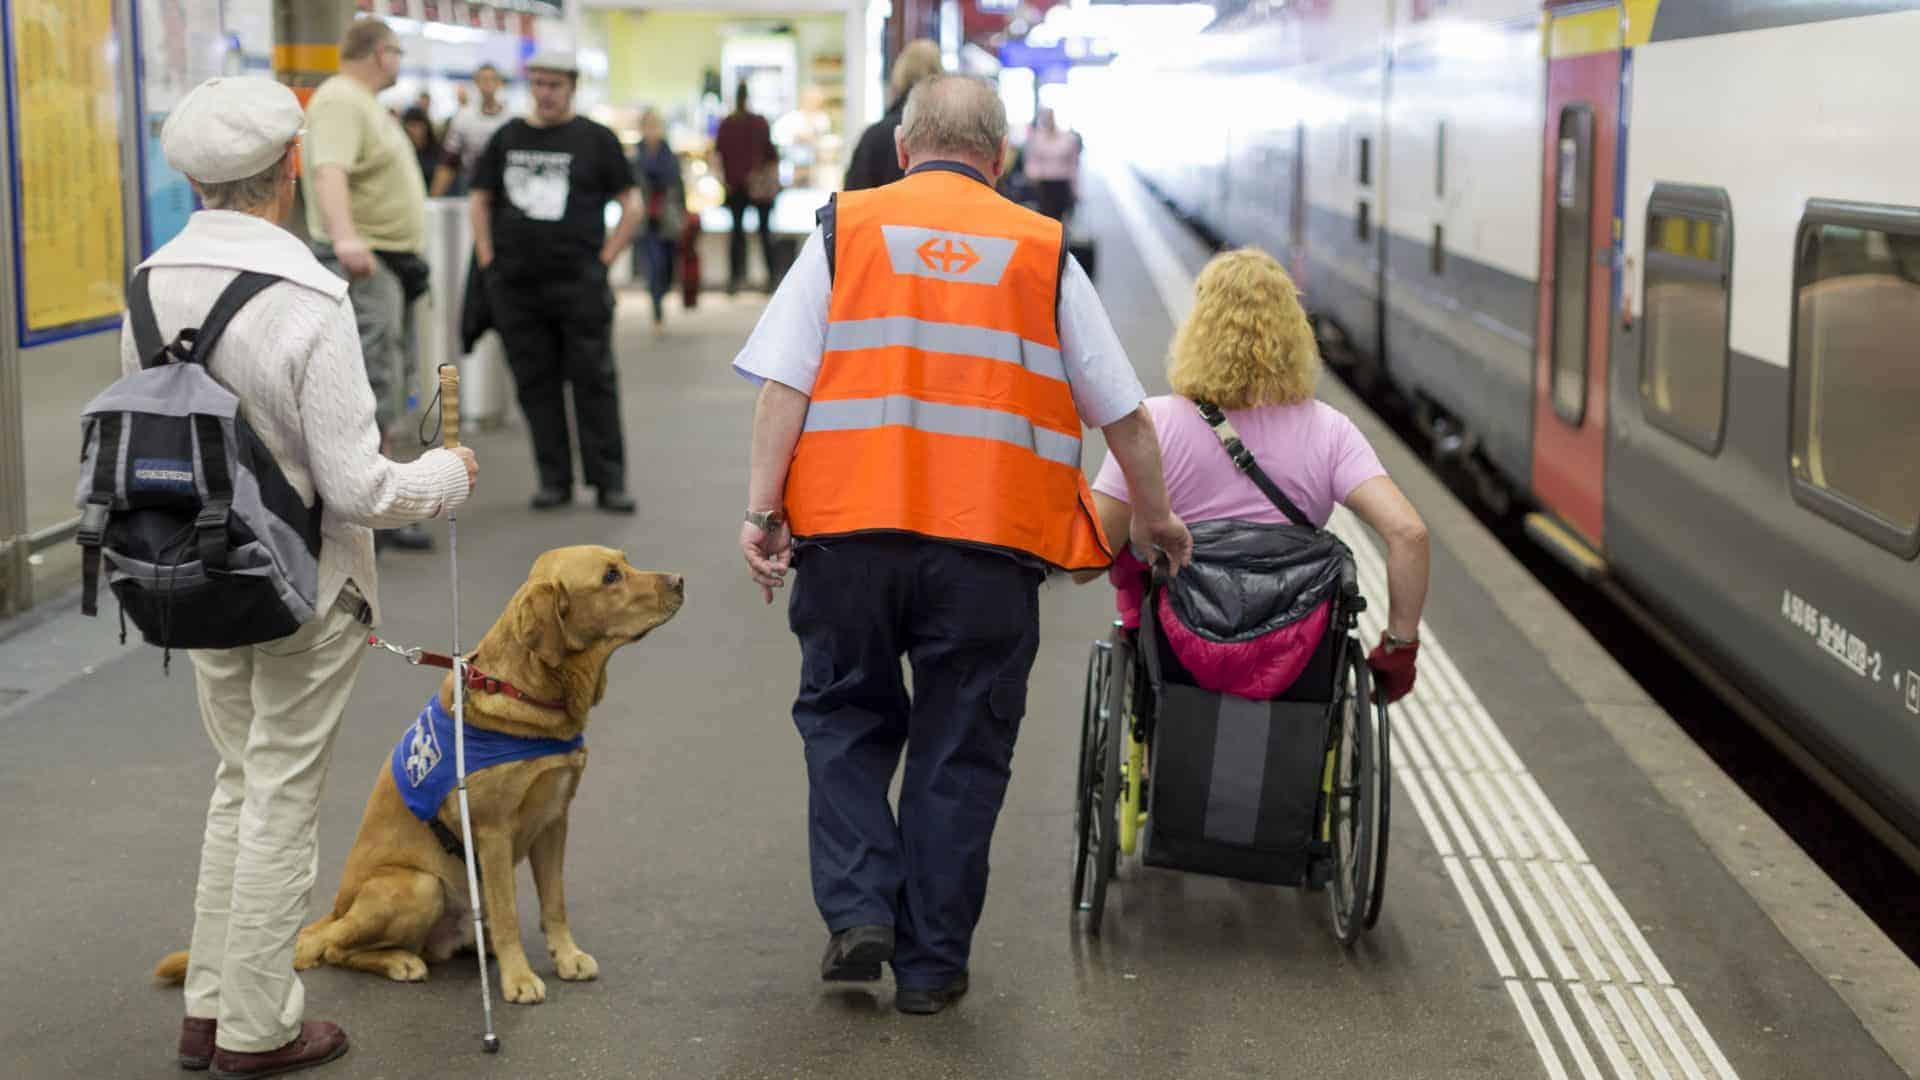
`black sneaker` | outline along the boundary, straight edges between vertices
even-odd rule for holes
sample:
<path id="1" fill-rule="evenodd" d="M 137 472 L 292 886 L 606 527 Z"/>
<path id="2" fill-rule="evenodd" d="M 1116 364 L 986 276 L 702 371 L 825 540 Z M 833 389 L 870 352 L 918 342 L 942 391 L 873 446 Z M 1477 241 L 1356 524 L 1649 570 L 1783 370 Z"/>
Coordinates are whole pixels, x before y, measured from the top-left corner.
<path id="1" fill-rule="evenodd" d="M 601 511 L 620 514 L 634 514 L 637 510 L 637 500 L 625 491 L 601 489 L 596 497 L 596 505 Z"/>
<path id="2" fill-rule="evenodd" d="M 543 511 L 557 509 L 571 504 L 573 497 L 571 490 L 560 488 L 543 487 L 538 489 L 530 501 L 530 508 L 537 511 Z"/>
<path id="3" fill-rule="evenodd" d="M 389 547 L 409 551 L 431 551 L 435 547 L 433 538 L 422 525 L 415 523 L 397 529 L 379 530 L 375 533 L 376 550 L 381 550 Z"/>
<path id="4" fill-rule="evenodd" d="M 918 1015 L 931 1015 L 941 1011 L 964 995 L 968 989 L 968 975 L 963 972 L 944 987 L 921 989 L 900 988 L 896 990 L 895 1006 L 897 1010 L 903 1013 Z"/>
<path id="5" fill-rule="evenodd" d="M 870 982 L 880 979 L 882 965 L 893 958 L 894 950 L 894 931 L 890 926 L 868 925 L 849 928 L 831 935 L 821 964 L 821 976 L 824 981 Z"/>

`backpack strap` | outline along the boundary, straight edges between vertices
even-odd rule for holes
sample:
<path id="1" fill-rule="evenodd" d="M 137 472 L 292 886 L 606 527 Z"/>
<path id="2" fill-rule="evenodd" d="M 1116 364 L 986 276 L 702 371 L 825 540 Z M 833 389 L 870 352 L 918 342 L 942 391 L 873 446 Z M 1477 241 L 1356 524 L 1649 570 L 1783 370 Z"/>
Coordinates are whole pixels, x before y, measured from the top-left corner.
<path id="1" fill-rule="evenodd" d="M 124 428 L 123 415 L 118 412 L 105 412 L 94 417 L 95 457 L 91 487 L 77 536 L 83 555 L 82 614 L 96 616 L 102 547 L 107 523 L 117 495 L 119 462 Z"/>
<path id="2" fill-rule="evenodd" d="M 212 414 L 194 413 L 193 421 L 200 457 L 200 471 L 206 485 L 206 495 L 195 521 L 198 553 L 204 569 L 210 573 L 227 570 L 229 552 L 227 523 L 233 497 L 231 474 L 228 467 L 226 442 L 220 419 Z"/>
<path id="3" fill-rule="evenodd" d="M 230 322 L 246 304 L 261 292 L 281 280 L 275 275 L 246 271 L 237 275 L 223 291 L 197 329 L 182 333 L 191 335 L 191 360 L 205 366 Z"/>
<path id="4" fill-rule="evenodd" d="M 128 308 L 138 359 L 143 369 L 163 363 L 162 354 L 167 344 L 161 336 L 152 304 L 149 288 L 150 269 L 141 269 L 135 275 L 128 291 Z"/>
<path id="5" fill-rule="evenodd" d="M 1194 402 L 1202 417 L 1208 423 L 1238 469 L 1295 525 L 1315 531 L 1319 531 L 1299 508 L 1263 471 L 1222 410 L 1210 403 Z"/>

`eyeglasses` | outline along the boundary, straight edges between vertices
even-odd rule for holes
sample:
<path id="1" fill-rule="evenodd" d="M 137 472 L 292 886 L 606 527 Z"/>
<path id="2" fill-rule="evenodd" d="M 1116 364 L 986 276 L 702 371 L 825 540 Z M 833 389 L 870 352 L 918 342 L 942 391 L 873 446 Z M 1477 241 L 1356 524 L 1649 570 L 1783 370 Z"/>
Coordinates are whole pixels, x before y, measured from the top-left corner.
<path id="1" fill-rule="evenodd" d="M 389 44 L 382 47 L 382 52 L 389 52 L 398 57 L 404 57 L 406 53 L 405 49 L 399 45 Z"/>

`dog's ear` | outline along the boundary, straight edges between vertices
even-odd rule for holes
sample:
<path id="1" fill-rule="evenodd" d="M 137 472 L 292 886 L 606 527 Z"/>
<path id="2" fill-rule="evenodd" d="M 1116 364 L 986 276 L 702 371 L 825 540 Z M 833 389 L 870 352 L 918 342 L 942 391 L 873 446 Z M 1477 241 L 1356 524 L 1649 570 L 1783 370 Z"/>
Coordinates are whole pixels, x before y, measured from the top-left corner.
<path id="1" fill-rule="evenodd" d="M 513 634 L 528 650 L 549 667 L 556 667 L 564 662 L 567 652 L 567 635 L 564 621 L 569 609 L 569 599 L 563 584 L 550 580 L 526 582 L 514 597 Z"/>

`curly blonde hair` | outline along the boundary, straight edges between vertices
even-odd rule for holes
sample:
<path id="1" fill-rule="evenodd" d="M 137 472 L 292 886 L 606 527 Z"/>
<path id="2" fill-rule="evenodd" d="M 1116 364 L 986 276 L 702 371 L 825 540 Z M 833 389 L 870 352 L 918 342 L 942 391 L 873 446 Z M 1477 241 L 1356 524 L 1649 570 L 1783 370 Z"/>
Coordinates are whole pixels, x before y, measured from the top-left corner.
<path id="1" fill-rule="evenodd" d="M 1295 285 L 1277 260 L 1259 249 L 1243 248 L 1214 256 L 1195 280 L 1195 305 L 1174 336 L 1168 359 L 1167 376 L 1174 392 L 1191 400 L 1210 402 L 1224 409 L 1293 404 L 1312 398 L 1320 372 L 1320 355 Z"/>

